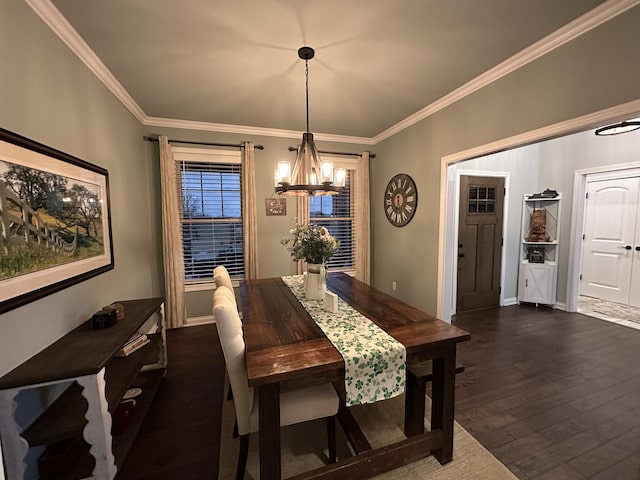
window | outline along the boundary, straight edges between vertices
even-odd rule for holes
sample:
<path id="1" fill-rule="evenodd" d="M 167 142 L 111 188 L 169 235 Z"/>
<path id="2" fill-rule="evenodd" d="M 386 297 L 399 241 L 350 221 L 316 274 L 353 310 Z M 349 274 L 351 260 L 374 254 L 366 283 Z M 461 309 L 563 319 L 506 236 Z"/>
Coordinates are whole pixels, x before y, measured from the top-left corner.
<path id="1" fill-rule="evenodd" d="M 240 157 L 230 152 L 208 151 L 204 149 L 201 154 L 192 156 L 175 153 L 179 194 L 182 201 L 180 207 L 181 227 L 184 256 L 185 281 L 195 281 L 212 280 L 214 268 L 218 265 L 224 265 L 233 277 L 244 277 L 244 258 L 241 190 L 241 170 Z"/>
<path id="2" fill-rule="evenodd" d="M 469 188 L 468 213 L 493 213 L 495 209 L 495 188 L 482 186 L 470 186 Z"/>
<path id="3" fill-rule="evenodd" d="M 328 263 L 328 267 L 332 270 L 349 271 L 355 271 L 355 237 L 356 233 L 354 228 L 355 214 L 355 201 L 353 191 L 353 183 L 355 175 L 355 163 L 339 164 L 347 169 L 347 176 L 345 186 L 342 192 L 336 195 L 316 196 L 310 197 L 310 219 L 311 223 L 319 224 L 327 228 L 330 234 L 336 237 L 340 242 L 340 247 Z M 334 167 L 339 163 L 334 161 Z"/>

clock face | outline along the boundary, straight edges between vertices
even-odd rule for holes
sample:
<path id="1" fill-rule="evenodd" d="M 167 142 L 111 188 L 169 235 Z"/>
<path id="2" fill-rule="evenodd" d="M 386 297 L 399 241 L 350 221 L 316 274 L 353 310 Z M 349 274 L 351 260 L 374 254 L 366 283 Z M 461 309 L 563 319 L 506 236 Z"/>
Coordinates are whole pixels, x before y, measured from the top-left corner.
<path id="1" fill-rule="evenodd" d="M 415 213 L 417 206 L 417 188 L 412 178 L 405 174 L 398 174 L 392 178 L 385 189 L 384 198 L 384 206 L 385 214 L 390 223 L 397 227 L 402 227 L 409 223 Z"/>

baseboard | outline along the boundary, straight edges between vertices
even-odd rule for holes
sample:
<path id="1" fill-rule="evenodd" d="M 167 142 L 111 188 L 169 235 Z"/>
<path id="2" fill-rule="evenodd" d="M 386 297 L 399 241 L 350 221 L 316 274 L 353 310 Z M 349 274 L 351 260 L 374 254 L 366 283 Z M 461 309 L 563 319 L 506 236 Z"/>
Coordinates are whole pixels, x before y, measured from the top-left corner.
<path id="1" fill-rule="evenodd" d="M 212 314 L 208 316 L 192 317 L 186 319 L 185 322 L 184 327 L 196 326 L 206 324 L 215 323 L 215 319 Z"/>
<path id="2" fill-rule="evenodd" d="M 518 304 L 518 302 L 517 297 L 512 297 L 510 298 L 505 298 L 503 301 L 503 305 L 501 306 L 510 306 Z"/>

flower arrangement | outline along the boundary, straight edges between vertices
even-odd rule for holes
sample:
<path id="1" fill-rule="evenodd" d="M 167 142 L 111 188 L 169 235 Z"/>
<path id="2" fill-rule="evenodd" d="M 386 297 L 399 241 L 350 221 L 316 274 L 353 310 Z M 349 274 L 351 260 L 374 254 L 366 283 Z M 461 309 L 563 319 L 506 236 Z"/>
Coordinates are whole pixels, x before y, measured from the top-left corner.
<path id="1" fill-rule="evenodd" d="M 294 261 L 303 260 L 310 264 L 324 264 L 331 259 L 334 254 L 339 247 L 339 240 L 329 234 L 328 230 L 322 226 L 314 224 L 300 224 L 296 223 L 296 227 L 290 230 L 294 238 L 283 238 L 280 243 L 288 248 Z"/>

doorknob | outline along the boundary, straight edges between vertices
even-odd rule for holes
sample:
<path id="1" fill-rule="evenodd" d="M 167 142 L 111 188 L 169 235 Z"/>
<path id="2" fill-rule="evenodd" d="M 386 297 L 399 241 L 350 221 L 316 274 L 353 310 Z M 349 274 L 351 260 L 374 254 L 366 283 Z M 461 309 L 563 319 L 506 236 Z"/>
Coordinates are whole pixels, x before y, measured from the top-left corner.
<path id="1" fill-rule="evenodd" d="M 623 248 L 627 250 L 631 250 L 632 248 L 632 246 L 631 245 L 627 245 L 623 246 L 621 245 L 617 247 L 619 248 Z M 636 250 L 640 250 L 640 247 L 636 247 Z"/>
<path id="2" fill-rule="evenodd" d="M 640 246 L 636 246 L 635 249 L 636 251 L 640 251 Z"/>
<path id="3" fill-rule="evenodd" d="M 458 257 L 461 258 L 465 257 L 464 253 L 460 253 L 459 252 Z M 637 247 L 638 250 L 640 250 L 640 247 Z"/>

